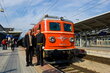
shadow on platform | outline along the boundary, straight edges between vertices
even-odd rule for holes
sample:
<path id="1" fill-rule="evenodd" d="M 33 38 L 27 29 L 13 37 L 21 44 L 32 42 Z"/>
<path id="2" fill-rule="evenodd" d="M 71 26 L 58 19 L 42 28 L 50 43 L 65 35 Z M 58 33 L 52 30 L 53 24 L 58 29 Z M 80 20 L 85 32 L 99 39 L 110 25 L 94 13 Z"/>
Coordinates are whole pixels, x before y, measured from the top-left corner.
<path id="1" fill-rule="evenodd" d="M 5 72 L 0 72 L 1 73 L 7 73 L 12 72 L 18 70 L 16 69 L 10 69 L 12 70 L 3 71 Z"/>

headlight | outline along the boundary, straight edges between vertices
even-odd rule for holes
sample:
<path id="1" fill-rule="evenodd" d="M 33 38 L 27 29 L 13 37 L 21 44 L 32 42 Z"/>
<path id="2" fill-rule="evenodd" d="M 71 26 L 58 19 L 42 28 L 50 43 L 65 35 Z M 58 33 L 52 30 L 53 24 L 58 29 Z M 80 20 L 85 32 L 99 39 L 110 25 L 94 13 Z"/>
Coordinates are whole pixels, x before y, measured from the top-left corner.
<path id="1" fill-rule="evenodd" d="M 56 37 L 51 36 L 49 39 L 50 42 L 53 43 L 56 41 L 55 38 Z"/>
<path id="2" fill-rule="evenodd" d="M 72 37 L 70 37 L 70 41 L 71 43 L 74 42 L 74 38 Z"/>

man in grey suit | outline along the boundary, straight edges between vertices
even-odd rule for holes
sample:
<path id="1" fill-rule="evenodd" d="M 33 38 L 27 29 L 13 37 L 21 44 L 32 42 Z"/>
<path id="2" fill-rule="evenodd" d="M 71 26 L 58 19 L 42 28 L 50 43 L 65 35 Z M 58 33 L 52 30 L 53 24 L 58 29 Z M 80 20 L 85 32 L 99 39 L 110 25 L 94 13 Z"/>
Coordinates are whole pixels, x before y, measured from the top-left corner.
<path id="1" fill-rule="evenodd" d="M 27 65 L 25 66 L 33 66 L 32 62 L 33 50 L 34 50 L 33 45 L 33 40 L 31 30 L 29 30 L 29 31 L 25 36 L 25 42 L 26 54 L 26 59 Z"/>

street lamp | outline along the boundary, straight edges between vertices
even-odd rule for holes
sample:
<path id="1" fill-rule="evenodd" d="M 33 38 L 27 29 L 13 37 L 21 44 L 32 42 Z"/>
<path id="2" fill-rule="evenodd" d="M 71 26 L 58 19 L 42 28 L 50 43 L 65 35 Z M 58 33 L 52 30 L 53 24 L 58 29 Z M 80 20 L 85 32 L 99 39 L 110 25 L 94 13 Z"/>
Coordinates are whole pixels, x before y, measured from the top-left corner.
<path id="1" fill-rule="evenodd" d="M 1 7 L 0 12 L 4 12 L 4 9 L 2 8 Z"/>

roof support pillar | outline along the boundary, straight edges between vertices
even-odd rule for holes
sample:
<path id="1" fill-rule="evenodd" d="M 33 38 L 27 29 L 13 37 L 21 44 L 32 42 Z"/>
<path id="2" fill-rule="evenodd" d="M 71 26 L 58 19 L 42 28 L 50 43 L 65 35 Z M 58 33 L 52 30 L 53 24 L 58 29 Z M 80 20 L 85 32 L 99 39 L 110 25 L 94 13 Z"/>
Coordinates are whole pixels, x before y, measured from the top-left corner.
<path id="1" fill-rule="evenodd" d="M 80 47 L 82 47 L 82 35 L 80 33 Z"/>
<path id="2" fill-rule="evenodd" d="M 87 33 L 85 36 L 85 46 L 86 48 L 88 44 L 86 43 L 88 42 L 87 37 Z"/>

